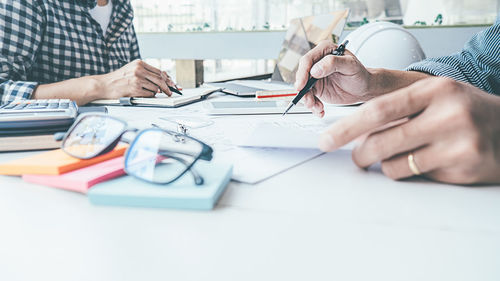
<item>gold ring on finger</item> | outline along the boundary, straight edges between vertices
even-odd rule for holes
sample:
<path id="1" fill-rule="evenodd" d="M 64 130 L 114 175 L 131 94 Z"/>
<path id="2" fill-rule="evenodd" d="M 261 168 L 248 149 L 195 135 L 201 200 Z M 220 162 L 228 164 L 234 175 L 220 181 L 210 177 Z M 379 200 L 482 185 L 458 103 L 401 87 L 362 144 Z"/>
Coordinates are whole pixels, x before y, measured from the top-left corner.
<path id="1" fill-rule="evenodd" d="M 417 176 L 422 174 L 417 165 L 416 165 L 414 153 L 412 152 L 411 151 L 408 155 L 408 164 L 410 169 L 413 174 Z"/>

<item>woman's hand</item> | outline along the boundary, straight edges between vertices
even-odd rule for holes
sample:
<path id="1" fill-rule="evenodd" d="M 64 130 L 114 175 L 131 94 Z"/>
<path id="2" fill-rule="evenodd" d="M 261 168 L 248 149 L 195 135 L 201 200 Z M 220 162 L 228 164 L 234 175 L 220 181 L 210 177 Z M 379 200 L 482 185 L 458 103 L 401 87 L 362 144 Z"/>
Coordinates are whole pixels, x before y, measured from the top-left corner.
<path id="1" fill-rule="evenodd" d="M 163 92 L 170 96 L 172 93 L 167 86 L 176 87 L 174 83 L 167 73 L 149 65 L 141 60 L 136 60 L 115 71 L 107 74 L 81 77 L 54 83 L 39 85 L 33 93 L 32 99 L 60 99 L 64 98 L 76 101 L 78 105 L 84 105 L 95 100 L 102 99 L 118 99 L 122 97 L 151 97 L 160 92 Z"/>
<path id="2" fill-rule="evenodd" d="M 151 97 L 158 93 L 163 92 L 171 97 L 172 94 L 168 87 L 169 86 L 175 87 L 175 83 L 171 79 L 166 72 L 160 70 L 148 64 L 141 60 L 136 60 L 131 62 L 119 69 L 110 73 L 98 76 L 101 85 L 100 90 L 101 94 L 100 98 L 107 99 L 117 99 L 123 97 Z"/>
<path id="3" fill-rule="evenodd" d="M 392 179 L 401 179 L 413 176 L 408 155 L 412 152 L 417 170 L 427 177 L 438 181 L 457 184 L 488 183 L 500 183 L 500 97 L 490 95 L 470 85 L 443 78 L 430 78 L 415 83 L 410 86 L 372 100 L 363 105 L 354 115 L 343 119 L 333 124 L 321 137 L 320 146 L 323 151 L 332 151 L 363 135 L 369 134 L 361 144 L 354 149 L 352 157 L 354 162 L 360 167 L 365 168 L 377 162 L 382 162 L 382 172 Z M 407 117 L 407 122 L 402 122 L 387 128 L 387 124 Z"/>

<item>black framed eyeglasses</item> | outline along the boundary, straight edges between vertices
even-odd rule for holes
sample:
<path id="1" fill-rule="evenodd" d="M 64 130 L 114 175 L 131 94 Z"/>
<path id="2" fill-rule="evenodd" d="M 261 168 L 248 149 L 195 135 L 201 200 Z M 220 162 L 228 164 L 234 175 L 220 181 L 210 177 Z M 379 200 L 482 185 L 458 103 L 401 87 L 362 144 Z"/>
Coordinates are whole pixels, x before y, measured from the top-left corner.
<path id="1" fill-rule="evenodd" d="M 119 119 L 101 114 L 86 114 L 80 116 L 66 134 L 62 142 L 62 148 L 67 154 L 80 159 L 90 159 L 112 151 L 120 141 L 129 142 L 122 138 L 126 132 L 137 132 L 135 138 L 131 141 L 125 154 L 124 167 L 126 173 L 130 175 L 145 181 L 158 184 L 169 184 L 180 178 L 187 172 L 191 173 L 197 186 L 203 184 L 203 178 L 192 168 L 199 159 L 208 161 L 212 160 L 213 149 L 204 143 L 187 135 L 159 128 L 150 128 L 139 131 L 135 129 L 127 129 L 127 123 Z"/>

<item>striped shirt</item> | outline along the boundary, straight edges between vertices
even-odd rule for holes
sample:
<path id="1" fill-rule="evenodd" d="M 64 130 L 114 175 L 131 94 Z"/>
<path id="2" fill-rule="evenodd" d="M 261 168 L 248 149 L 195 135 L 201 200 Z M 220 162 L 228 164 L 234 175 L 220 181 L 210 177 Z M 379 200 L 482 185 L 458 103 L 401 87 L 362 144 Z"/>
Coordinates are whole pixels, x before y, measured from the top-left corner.
<path id="1" fill-rule="evenodd" d="M 6 103 L 16 99 L 29 99 L 36 88 L 39 84 L 51 83 L 85 76 L 102 74 L 111 72 L 140 57 L 138 43 L 132 22 L 133 18 L 133 10 L 128 0 L 113 0 L 113 9 L 110 23 L 107 30 L 103 32 L 99 23 L 89 14 L 89 10 L 96 6 L 96 0 L 1 0 L 0 5 L 0 103 Z"/>
<path id="2" fill-rule="evenodd" d="M 462 51 L 448 56 L 427 59 L 423 61 L 410 65 L 406 70 L 424 72 L 436 76 L 440 76 L 449 77 L 455 80 L 465 82 L 473 85 L 485 91 L 493 94 L 500 95 L 500 16 L 494 25 L 475 35 L 466 44 Z"/>

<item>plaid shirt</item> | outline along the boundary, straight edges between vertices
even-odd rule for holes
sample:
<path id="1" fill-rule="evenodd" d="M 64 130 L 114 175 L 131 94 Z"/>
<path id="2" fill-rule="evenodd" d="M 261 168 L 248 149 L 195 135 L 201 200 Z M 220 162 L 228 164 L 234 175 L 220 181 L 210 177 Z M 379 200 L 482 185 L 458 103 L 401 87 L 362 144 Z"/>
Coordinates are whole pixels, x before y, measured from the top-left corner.
<path id="1" fill-rule="evenodd" d="M 139 49 L 135 32 L 132 22 L 133 18 L 133 10 L 128 0 L 113 0 L 113 11 L 109 27 L 104 36 L 100 25 L 90 15 L 88 11 L 94 7 L 97 1 L 93 0 L 0 0 L 0 103 L 5 103 L 17 99 L 29 99 L 38 84 L 52 83 L 79 77 L 108 73 L 121 67 L 132 60 L 140 58 Z"/>

